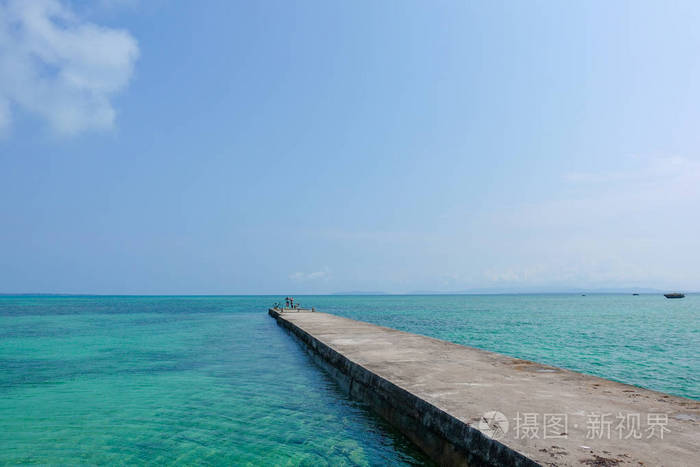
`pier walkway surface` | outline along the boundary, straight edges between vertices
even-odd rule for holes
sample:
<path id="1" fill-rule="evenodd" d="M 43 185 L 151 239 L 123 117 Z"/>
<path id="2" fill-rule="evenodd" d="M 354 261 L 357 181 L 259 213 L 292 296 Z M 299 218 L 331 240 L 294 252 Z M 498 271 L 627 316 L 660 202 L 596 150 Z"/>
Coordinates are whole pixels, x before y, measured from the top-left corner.
<path id="1" fill-rule="evenodd" d="M 364 401 L 441 465 L 495 465 L 700 466 L 700 401 L 673 396 L 570 371 L 320 312 L 281 312 L 270 309 L 269 314 L 300 340 L 313 359 L 330 373 L 352 396 Z"/>

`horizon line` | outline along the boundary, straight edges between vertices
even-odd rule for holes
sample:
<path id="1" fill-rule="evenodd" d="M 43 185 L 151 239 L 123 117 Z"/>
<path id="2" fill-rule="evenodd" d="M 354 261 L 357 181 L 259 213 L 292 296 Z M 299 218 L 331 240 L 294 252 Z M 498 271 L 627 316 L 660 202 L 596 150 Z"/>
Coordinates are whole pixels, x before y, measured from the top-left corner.
<path id="1" fill-rule="evenodd" d="M 72 293 L 50 292 L 0 292 L 0 297 L 25 296 L 66 297 L 257 297 L 271 297 L 287 295 L 304 296 L 412 296 L 443 296 L 496 295 L 572 295 L 576 294 L 605 295 L 657 295 L 672 292 L 656 291 L 642 291 L 638 292 L 626 291 L 599 291 L 582 289 L 569 291 L 514 291 L 490 292 L 486 291 L 464 292 L 399 292 L 395 293 L 387 292 L 378 293 L 374 292 L 364 292 L 288 293 L 157 293 Z M 687 291 L 683 294 L 700 294 L 700 291 Z"/>

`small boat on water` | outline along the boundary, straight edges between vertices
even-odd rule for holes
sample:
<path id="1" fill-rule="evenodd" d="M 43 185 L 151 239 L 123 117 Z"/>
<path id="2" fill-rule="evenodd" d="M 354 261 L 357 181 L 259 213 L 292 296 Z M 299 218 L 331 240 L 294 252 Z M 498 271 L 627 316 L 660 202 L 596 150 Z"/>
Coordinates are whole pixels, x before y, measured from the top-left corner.
<path id="1" fill-rule="evenodd" d="M 665 297 L 669 299 L 678 299 L 683 298 L 686 296 L 682 293 L 678 292 L 673 292 L 675 293 L 670 293 L 664 294 Z"/>

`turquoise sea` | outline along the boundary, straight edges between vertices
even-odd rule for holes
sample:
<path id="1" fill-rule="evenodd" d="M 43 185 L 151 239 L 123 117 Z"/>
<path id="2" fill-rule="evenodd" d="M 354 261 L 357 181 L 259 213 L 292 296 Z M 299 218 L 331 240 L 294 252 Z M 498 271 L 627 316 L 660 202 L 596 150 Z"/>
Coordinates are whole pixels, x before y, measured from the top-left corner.
<path id="1" fill-rule="evenodd" d="M 357 402 L 350 400 L 266 313 L 267 306 L 282 297 L 106 297 L 0 296 L 0 464 L 97 464 L 330 465 L 424 464 L 428 461 L 401 436 Z M 700 400 L 700 295 L 690 295 L 682 300 L 668 300 L 659 295 L 465 295 L 457 296 L 298 296 L 301 303 L 324 311 L 593 374 Z"/>

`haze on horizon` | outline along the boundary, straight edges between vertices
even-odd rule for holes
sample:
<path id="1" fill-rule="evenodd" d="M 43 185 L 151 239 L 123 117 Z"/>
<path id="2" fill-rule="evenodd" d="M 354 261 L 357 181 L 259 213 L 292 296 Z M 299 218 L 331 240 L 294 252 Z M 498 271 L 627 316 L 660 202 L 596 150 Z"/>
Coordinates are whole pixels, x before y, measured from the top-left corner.
<path id="1" fill-rule="evenodd" d="M 617 289 L 700 290 L 700 35 L 698 2 L 383 2 L 189 2 L 114 0 L 95 2 L 59 0 L 0 0 L 0 292 L 157 294 L 324 293 L 355 290 L 414 291 Z"/>

